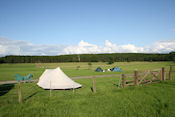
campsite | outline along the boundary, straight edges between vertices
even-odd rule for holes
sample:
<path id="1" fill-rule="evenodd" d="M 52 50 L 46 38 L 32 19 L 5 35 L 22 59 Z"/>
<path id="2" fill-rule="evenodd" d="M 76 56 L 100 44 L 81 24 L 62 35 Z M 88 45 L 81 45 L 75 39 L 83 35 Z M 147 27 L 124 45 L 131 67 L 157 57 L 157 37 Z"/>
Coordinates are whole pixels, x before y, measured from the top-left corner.
<path id="1" fill-rule="evenodd" d="M 117 117 L 115 116 L 126 117 L 130 116 L 147 117 L 145 116 L 153 117 L 158 116 L 163 117 L 167 116 L 170 117 L 175 115 L 175 98 L 174 100 L 175 92 L 175 82 L 173 76 L 173 80 L 167 80 L 163 82 L 156 83 L 143 86 L 130 86 L 123 88 L 117 86 L 122 74 L 133 74 L 135 69 L 138 69 L 138 71 L 142 71 L 150 69 L 155 69 L 163 67 L 168 71 L 169 69 L 169 65 L 174 65 L 174 62 L 116 62 L 112 65 L 102 62 L 92 62 L 92 69 L 90 70 L 87 62 L 78 62 L 74 63 L 40 63 L 40 67 L 37 63 L 15 64 L 0 64 L 0 77 L 1 81 L 15 80 L 14 74 L 18 73 L 22 75 L 26 75 L 29 73 L 33 74 L 33 79 L 38 79 L 46 69 L 54 69 L 59 66 L 64 73 L 71 78 L 75 78 L 77 77 L 80 79 L 72 79 L 76 82 L 82 85 L 82 87 L 73 91 L 72 89 L 68 90 L 51 90 L 51 96 L 50 94 L 50 90 L 45 90 L 41 88 L 37 85 L 37 82 L 23 83 L 21 85 L 22 102 L 19 105 L 18 98 L 18 84 L 8 84 L 0 85 L 1 96 L 0 97 L 0 116 L 44 116 L 79 117 L 88 116 L 97 117 L 106 116 Z M 83 76 L 113 75 L 114 74 L 118 74 L 119 76 L 106 77 L 100 78 L 96 78 L 96 93 L 93 92 L 93 78 L 80 78 L 78 76 Z M 103 69 L 114 68 L 112 67 L 118 66 L 122 68 L 122 72 L 95 72 L 95 69 L 100 66 Z M 76 69 L 76 66 L 80 66 L 79 70 Z"/>
<path id="2" fill-rule="evenodd" d="M 175 117 L 175 0 L 0 0 L 0 117 Z"/>

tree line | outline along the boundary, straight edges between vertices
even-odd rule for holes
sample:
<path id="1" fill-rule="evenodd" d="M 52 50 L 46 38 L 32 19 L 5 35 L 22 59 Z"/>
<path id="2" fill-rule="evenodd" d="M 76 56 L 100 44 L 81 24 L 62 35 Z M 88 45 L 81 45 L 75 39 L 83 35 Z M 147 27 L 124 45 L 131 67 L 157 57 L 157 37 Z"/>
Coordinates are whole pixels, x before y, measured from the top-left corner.
<path id="1" fill-rule="evenodd" d="M 76 55 L 78 54 L 68 55 L 50 56 L 19 56 L 9 55 L 11 56 L 0 57 L 0 63 L 47 63 L 64 62 L 123 62 L 140 61 L 175 61 L 175 52 L 172 52 L 167 54 L 163 54 L 149 53 L 150 54 L 144 53 L 121 53 L 103 54 L 82 54 Z"/>

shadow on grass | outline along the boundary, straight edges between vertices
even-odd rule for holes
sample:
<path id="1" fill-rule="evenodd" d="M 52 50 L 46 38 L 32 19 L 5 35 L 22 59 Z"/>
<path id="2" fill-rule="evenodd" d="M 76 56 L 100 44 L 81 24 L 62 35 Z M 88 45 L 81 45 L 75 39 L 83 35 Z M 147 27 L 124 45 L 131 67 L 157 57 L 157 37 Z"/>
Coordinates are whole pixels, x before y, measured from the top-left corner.
<path id="1" fill-rule="evenodd" d="M 94 92 L 93 88 L 91 86 L 91 91 Z"/>
<path id="2" fill-rule="evenodd" d="M 0 85 L 0 96 L 2 96 L 9 92 L 13 87 L 14 89 L 14 84 L 2 84 L 4 85 Z"/>
<path id="3" fill-rule="evenodd" d="M 117 84 L 112 84 L 115 86 L 119 87 L 119 85 Z"/>
<path id="4" fill-rule="evenodd" d="M 24 101 L 26 101 L 38 93 L 36 92 L 32 93 L 31 95 L 24 99 Z"/>

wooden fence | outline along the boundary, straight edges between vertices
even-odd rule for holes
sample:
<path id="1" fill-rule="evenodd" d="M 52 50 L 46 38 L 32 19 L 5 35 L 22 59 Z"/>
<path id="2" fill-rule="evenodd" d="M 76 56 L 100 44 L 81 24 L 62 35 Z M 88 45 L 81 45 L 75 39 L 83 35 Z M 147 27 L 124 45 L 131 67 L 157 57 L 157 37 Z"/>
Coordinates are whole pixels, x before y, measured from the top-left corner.
<path id="1" fill-rule="evenodd" d="M 139 72 L 136 70 L 134 71 L 134 75 L 130 76 L 128 76 L 124 74 L 122 74 L 122 87 L 124 88 L 131 85 L 137 85 L 137 86 L 141 85 L 150 84 L 162 81 L 167 80 L 167 79 L 172 80 L 172 68 L 170 65 L 170 69 L 169 72 L 165 72 L 165 68 L 164 67 L 160 69 L 150 70 L 145 71 L 143 72 Z M 168 73 L 168 78 L 166 78 L 167 76 L 166 74 Z"/>

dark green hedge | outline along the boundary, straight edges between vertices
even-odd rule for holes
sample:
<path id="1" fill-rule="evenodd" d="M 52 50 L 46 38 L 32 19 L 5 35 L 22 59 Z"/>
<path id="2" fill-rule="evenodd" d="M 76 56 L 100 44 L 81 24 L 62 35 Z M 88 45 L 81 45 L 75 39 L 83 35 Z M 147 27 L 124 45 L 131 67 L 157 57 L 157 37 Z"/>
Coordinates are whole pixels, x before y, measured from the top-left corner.
<path id="1" fill-rule="evenodd" d="M 129 62 L 132 61 L 174 61 L 175 59 L 175 53 L 173 52 L 172 52 L 168 54 L 154 54 L 136 53 L 121 53 L 103 54 L 83 54 L 79 55 L 80 57 L 80 61 L 83 62 L 119 62 L 125 61 Z M 75 55 L 69 55 L 51 56 L 9 56 L 1 57 L 0 59 L 0 63 L 47 63 L 64 62 L 79 62 L 78 55 L 74 54 Z"/>

